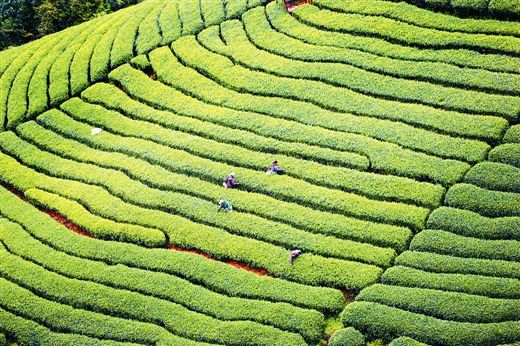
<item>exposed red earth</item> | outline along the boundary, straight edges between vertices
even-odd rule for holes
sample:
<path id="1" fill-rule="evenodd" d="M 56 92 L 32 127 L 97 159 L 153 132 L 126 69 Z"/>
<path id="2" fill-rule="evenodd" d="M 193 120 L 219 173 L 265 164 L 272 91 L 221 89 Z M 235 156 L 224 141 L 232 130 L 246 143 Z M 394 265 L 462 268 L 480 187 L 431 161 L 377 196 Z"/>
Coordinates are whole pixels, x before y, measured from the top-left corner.
<path id="1" fill-rule="evenodd" d="M 93 237 L 90 233 L 64 216 L 57 212 L 49 210 L 36 206 L 40 210 L 48 215 L 69 229 L 80 235 L 88 237 Z M 263 276 L 267 275 L 273 277 L 272 275 L 268 274 L 266 269 L 252 267 L 246 264 L 232 260 L 223 262 L 236 268 L 254 273 Z M 203 256 L 208 259 L 217 260 L 217 259 L 202 251 L 194 249 L 189 249 L 181 247 L 175 244 L 170 244 L 167 245 L 169 249 L 177 251 L 189 252 Z M 30 203 L 22 192 L 10 185 L 3 183 L 0 184 L 24 201 Z"/>

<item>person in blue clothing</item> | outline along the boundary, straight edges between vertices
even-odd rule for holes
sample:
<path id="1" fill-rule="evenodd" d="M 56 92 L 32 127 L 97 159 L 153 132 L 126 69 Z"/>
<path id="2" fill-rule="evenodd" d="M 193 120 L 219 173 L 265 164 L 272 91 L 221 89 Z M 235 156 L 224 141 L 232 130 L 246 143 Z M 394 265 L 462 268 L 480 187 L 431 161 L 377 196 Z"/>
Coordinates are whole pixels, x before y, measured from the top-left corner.
<path id="1" fill-rule="evenodd" d="M 232 204 L 229 201 L 222 199 L 221 198 L 218 204 L 218 207 L 217 212 L 223 210 L 221 211 L 228 212 L 229 212 L 233 210 Z"/>
<path id="2" fill-rule="evenodd" d="M 302 253 L 302 251 L 298 249 L 291 251 L 290 254 L 289 264 L 292 265 L 295 259 L 301 255 Z"/>
<path id="3" fill-rule="evenodd" d="M 284 174 L 284 170 L 282 168 L 281 169 L 277 160 L 275 160 L 269 167 L 266 172 L 268 174 L 280 174 L 278 175 Z"/>

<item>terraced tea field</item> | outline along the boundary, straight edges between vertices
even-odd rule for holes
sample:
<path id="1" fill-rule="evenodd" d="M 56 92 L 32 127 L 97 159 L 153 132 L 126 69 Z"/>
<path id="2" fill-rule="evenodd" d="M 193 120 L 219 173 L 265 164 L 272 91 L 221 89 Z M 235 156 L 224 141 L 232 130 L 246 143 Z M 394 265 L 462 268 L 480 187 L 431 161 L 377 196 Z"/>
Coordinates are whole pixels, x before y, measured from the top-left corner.
<path id="1" fill-rule="evenodd" d="M 317 0 L 288 14 L 279 2 L 256 0 L 147 0 L 140 4 L 0 53 L 0 286 L 0 343 L 29 345 L 325 345 L 333 330 L 346 327 L 331 338 L 329 345 L 507 345 L 520 341 L 520 22 L 488 19 L 464 19 L 397 2 L 374 0 Z M 287 172 L 283 175 L 265 175 L 265 168 L 276 159 Z M 223 189 L 222 180 L 235 171 L 240 189 Z M 233 203 L 234 212 L 216 212 L 221 197 Z M 289 266 L 289 251 L 300 248 L 304 253 Z"/>

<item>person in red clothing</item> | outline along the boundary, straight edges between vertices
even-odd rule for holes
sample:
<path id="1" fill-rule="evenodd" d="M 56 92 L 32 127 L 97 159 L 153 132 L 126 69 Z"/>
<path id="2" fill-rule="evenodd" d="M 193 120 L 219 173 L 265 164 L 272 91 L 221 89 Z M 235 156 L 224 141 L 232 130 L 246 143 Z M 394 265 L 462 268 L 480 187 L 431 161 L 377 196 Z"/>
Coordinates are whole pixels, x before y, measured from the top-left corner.
<path id="1" fill-rule="evenodd" d="M 290 254 L 289 264 L 292 265 L 295 259 L 301 255 L 302 253 L 302 251 L 298 249 L 291 251 Z"/>

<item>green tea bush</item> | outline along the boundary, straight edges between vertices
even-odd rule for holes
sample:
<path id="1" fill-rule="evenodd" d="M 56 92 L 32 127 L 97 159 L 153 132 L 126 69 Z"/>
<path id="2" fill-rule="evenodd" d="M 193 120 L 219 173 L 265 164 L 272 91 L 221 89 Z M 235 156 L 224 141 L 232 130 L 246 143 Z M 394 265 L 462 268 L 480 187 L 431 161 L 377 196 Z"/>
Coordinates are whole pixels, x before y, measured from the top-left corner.
<path id="1" fill-rule="evenodd" d="M 514 125 L 509 128 L 504 136 L 503 141 L 507 143 L 520 143 L 520 125 Z"/>
<path id="2" fill-rule="evenodd" d="M 243 15 L 240 27 L 244 26 L 247 34 L 246 40 L 250 40 L 254 45 L 271 53 L 301 62 L 331 62 L 351 65 L 369 71 L 376 72 L 386 75 L 414 80 L 426 81 L 437 84 L 445 84 L 470 89 L 491 90 L 498 93 L 517 94 L 519 80 L 514 74 L 496 73 L 488 70 L 466 69 L 440 62 L 428 61 L 415 61 L 399 59 L 392 57 L 388 57 L 355 49 L 343 48 L 306 43 L 283 34 L 273 29 L 269 24 L 262 8 L 258 8 L 247 12 Z M 357 1 L 333 3 L 339 6 L 343 4 L 351 4 L 355 6 L 360 6 L 361 2 Z M 391 3 L 379 1 L 376 10 L 385 5 L 395 5 Z M 232 22 L 225 22 L 221 24 L 222 29 L 230 26 Z M 209 28 L 199 34 L 199 37 L 208 30 L 214 30 Z M 239 26 L 233 22 L 232 26 Z M 241 44 L 246 41 L 241 39 Z M 225 43 L 229 43 L 227 37 Z"/>
<path id="3" fill-rule="evenodd" d="M 164 8 L 165 4 L 157 5 L 143 20 L 139 25 L 137 37 L 134 44 L 136 48 L 137 54 L 143 54 L 155 48 L 161 44 L 162 38 L 159 25 L 159 17 Z"/>
<path id="4" fill-rule="evenodd" d="M 419 26 L 425 26 L 430 28 L 453 32 L 462 32 L 480 34 L 489 34 L 519 36 L 520 24 L 510 21 L 502 21 L 490 19 L 482 19 L 460 18 L 454 16 L 422 9 L 404 2 L 379 1 L 373 0 L 360 2 L 354 1 L 342 2 L 338 2 L 331 0 L 317 0 L 312 3 L 321 8 L 325 8 L 339 12 L 365 14 L 386 17 Z M 437 2 L 449 5 L 449 0 Z M 413 4 L 419 4 L 417 1 Z"/>
<path id="5" fill-rule="evenodd" d="M 323 210 L 329 210 L 348 215 L 365 218 L 370 217 L 373 221 L 409 225 L 422 229 L 427 212 L 426 208 L 406 204 L 369 199 L 364 196 L 315 185 L 289 176 L 276 176 L 276 181 L 272 176 L 263 174 L 264 167 L 262 163 L 272 162 L 273 157 L 266 157 L 262 160 L 254 159 L 260 155 L 251 152 L 240 155 L 244 150 L 234 147 L 232 151 L 228 150 L 226 146 L 217 142 L 194 138 L 178 132 L 173 137 L 170 131 L 152 124 L 135 121 L 119 116 L 113 112 L 110 118 L 105 115 L 106 110 L 90 106 L 75 100 L 70 101 L 61 107 L 78 119 L 95 124 L 116 133 L 154 141 L 170 147 L 194 152 L 202 157 L 178 151 L 177 160 L 185 157 L 188 166 L 198 166 L 196 175 L 208 176 L 208 171 L 212 182 L 220 185 L 223 178 L 233 170 L 240 178 L 242 186 L 245 190 L 279 197 L 283 200 Z M 322 177 L 326 170 L 322 172 L 306 171 L 307 179 L 314 183 L 318 180 L 312 176 Z M 419 187 L 405 188 L 406 184 L 396 184 L 406 190 L 403 192 L 430 193 L 430 191 L 421 191 Z M 230 165 L 210 160 L 220 160 L 225 157 Z M 88 118 L 82 109 L 91 109 Z M 248 168 L 254 165 L 258 166 L 255 170 Z M 353 180 L 361 183 L 362 179 Z M 95 108 L 99 112 L 92 112 Z M 287 171 L 289 166 L 285 165 Z M 385 189 L 384 184 L 380 186 Z"/>
<path id="6" fill-rule="evenodd" d="M 120 25 L 114 38 L 110 52 L 110 68 L 113 68 L 129 61 L 135 55 L 134 52 L 135 39 L 138 35 L 140 23 L 152 12 L 154 8 L 161 7 L 164 5 L 165 1 L 161 0 L 160 1 L 144 2 L 140 5 L 138 11 L 133 12 L 131 16 L 126 16 L 125 21 Z"/>
<path id="7" fill-rule="evenodd" d="M 46 40 L 46 45 L 41 49 L 35 51 L 30 60 L 26 62 L 24 66 L 18 71 L 12 83 L 7 103 L 7 121 L 12 127 L 22 121 L 27 111 L 28 106 L 27 95 L 27 89 L 36 68 L 40 61 L 48 54 L 51 49 L 57 42 L 56 38 L 50 37 Z"/>
<path id="8" fill-rule="evenodd" d="M 104 22 L 100 22 L 98 28 L 91 33 L 75 54 L 70 66 L 69 74 L 70 78 L 70 89 L 72 95 L 78 95 L 83 90 L 89 86 L 90 82 L 89 70 L 90 68 L 90 61 L 93 51 L 98 43 L 107 32 L 113 28 L 113 22 L 105 18 Z"/>
<path id="9" fill-rule="evenodd" d="M 383 172 L 444 183 L 454 182 L 461 178 L 464 173 L 470 166 L 466 163 L 450 160 L 445 160 L 409 150 L 404 150 L 388 143 L 382 143 L 366 137 L 353 134 L 339 133 L 333 133 L 316 128 L 302 127 L 295 123 L 272 119 L 263 122 L 258 114 L 250 114 L 247 121 L 247 125 L 242 125 L 244 114 L 226 110 L 227 121 L 234 121 L 234 126 L 247 129 L 251 127 L 255 118 L 263 132 L 268 131 L 267 135 L 282 139 L 290 140 L 295 135 L 294 141 L 305 141 L 310 144 L 315 144 L 331 148 L 352 151 L 369 157 L 373 168 Z M 272 106 L 273 98 L 260 97 L 231 91 L 202 76 L 192 69 L 186 68 L 179 64 L 173 55 L 165 49 L 157 49 L 150 54 L 152 64 L 160 79 L 173 86 L 191 95 L 195 95 L 206 103 L 221 105 L 232 106 L 236 109 L 249 111 Z M 131 96 L 140 100 L 152 98 L 151 90 L 154 90 L 155 104 L 161 104 L 163 109 L 171 110 L 172 99 L 168 100 L 173 88 L 167 88 L 159 82 L 149 80 L 143 73 L 133 72 L 124 66 L 110 74 L 110 78 L 119 82 Z M 285 101 L 279 104 L 286 114 L 289 100 Z M 298 102 L 294 107 L 300 106 Z M 294 108 L 295 113 L 299 108 Z M 192 82 L 197 79 L 197 83 Z"/>
<path id="10" fill-rule="evenodd" d="M 365 337 L 360 332 L 355 329 L 351 327 L 347 327 L 339 330 L 333 334 L 329 340 L 327 345 L 332 346 L 361 346 L 365 345 Z"/>
<path id="11" fill-rule="evenodd" d="M 202 16 L 204 20 L 204 23 L 206 27 L 213 25 L 216 25 L 225 20 L 225 8 L 228 1 L 201 1 L 200 3 Z"/>
<path id="12" fill-rule="evenodd" d="M 462 257 L 479 258 L 500 260 L 515 261 L 520 262 L 520 242 L 513 240 L 485 240 L 457 235 L 449 232 L 438 230 L 427 230 L 421 232 L 414 237 L 409 247 L 411 251 L 425 251 Z"/>
<path id="13" fill-rule="evenodd" d="M 277 302 L 288 302 L 295 305 L 318 310 L 338 312 L 343 306 L 344 297 L 340 291 L 323 287 L 314 287 L 258 275 L 241 270 L 217 261 L 210 261 L 201 256 L 185 252 L 162 249 L 146 249 L 130 244 L 103 241 L 86 237 L 73 233 L 32 206 L 24 202 L 3 188 L 0 188 L 1 199 L 8 202 L 0 204 L 0 214 L 18 223 L 35 238 L 43 240 L 53 248 L 81 258 L 89 259 L 162 273 L 172 274 L 188 280 L 194 283 L 203 285 L 214 291 L 228 295 Z M 0 155 L 2 162 L 0 169 L 7 167 L 9 171 L 18 172 L 17 176 L 7 176 L 2 170 L 2 178 L 20 188 L 29 185 L 27 178 L 33 183 L 41 180 L 39 174 L 19 170 L 20 166 L 15 160 L 6 160 L 5 155 Z M 76 183 L 76 187 L 81 187 Z"/>
<path id="14" fill-rule="evenodd" d="M 499 108 L 505 110 L 510 107 L 512 114 L 518 111 L 518 102 L 516 97 L 491 94 L 443 86 L 417 80 L 408 80 L 388 75 L 384 73 L 368 71 L 361 67 L 357 67 L 346 64 L 336 64 L 317 62 L 306 62 L 285 58 L 262 51 L 250 46 L 246 36 L 236 37 L 243 31 L 242 24 L 237 22 L 229 23 L 225 22 L 221 25 L 224 42 L 220 39 L 219 32 L 217 27 L 201 32 L 198 36 L 198 40 L 206 49 L 229 58 L 237 65 L 247 68 L 245 75 L 259 71 L 272 76 L 291 78 L 298 82 L 302 80 L 309 84 L 311 89 L 327 86 L 332 86 L 344 88 L 354 92 L 374 97 L 399 101 L 405 103 L 416 103 L 449 110 L 455 109 L 464 112 L 473 112 L 485 114 L 491 114 Z M 226 80 L 228 85 L 233 85 L 232 81 Z M 298 94 L 294 94 L 289 97 L 297 98 Z M 209 74 L 216 75 L 214 71 Z M 238 30 L 233 29 L 238 26 Z"/>
<path id="15" fill-rule="evenodd" d="M 356 242 L 313 234 L 288 226 L 271 222 L 244 214 L 240 215 L 234 212 L 233 216 L 228 216 L 223 222 L 219 223 L 218 218 L 212 222 L 210 218 L 201 217 L 207 224 L 211 224 L 235 231 L 239 234 L 250 235 L 254 238 L 287 246 L 338 258 L 351 259 L 358 259 L 371 263 L 388 266 L 395 255 L 394 251 Z M 52 132 L 43 130 L 32 123 L 26 123 L 20 131 L 43 148 L 52 152 L 80 162 L 96 163 L 103 167 L 124 171 L 128 176 L 153 186 L 165 189 L 176 189 L 176 175 L 172 175 L 163 169 L 158 169 L 144 162 L 133 159 L 91 150 L 90 148 L 69 140 L 62 140 Z M 157 244 L 156 233 L 152 231 L 146 243 Z M 209 210 L 214 209 L 214 202 L 218 197 L 209 200 Z M 134 241 L 142 242 L 143 233 L 142 229 Z M 195 205 L 204 203 L 200 200 L 186 203 Z M 180 196 L 176 198 L 181 203 L 187 198 Z M 239 225 L 248 223 L 248 228 Z M 198 214 L 194 210 L 191 214 Z M 249 229 L 255 229 L 252 233 Z M 283 238 L 278 234 L 284 234 Z M 329 245 L 334 242 L 334 246 Z"/>
<path id="16" fill-rule="evenodd" d="M 492 217 L 511 216 L 520 216 L 520 194 L 509 192 L 503 192 L 487 190 L 470 184 L 456 184 L 449 189 L 445 197 L 445 202 L 448 206 L 458 208 L 471 210 L 483 215 Z"/>
<path id="17" fill-rule="evenodd" d="M 431 273 L 401 266 L 394 266 L 385 271 L 380 282 L 384 284 L 422 288 L 426 288 L 459 292 L 476 295 L 483 295 L 496 298 L 517 299 L 520 297 L 520 280 L 508 278 L 502 278 L 465 274 Z"/>
<path id="18" fill-rule="evenodd" d="M 50 344 L 58 346 L 75 345 L 110 346 L 135 346 L 139 344 L 128 342 L 120 342 L 106 339 L 102 340 L 97 338 L 69 332 L 65 333 L 54 332 L 41 324 L 39 324 L 30 319 L 21 317 L 1 308 L 0 309 L 0 323 L 5 331 L 13 335 L 20 344 L 25 344 L 29 345 L 38 344 Z"/>
<path id="19" fill-rule="evenodd" d="M 326 10 L 320 10 L 313 6 L 302 6 L 294 12 L 295 16 L 304 23 L 329 30 L 356 34 L 373 35 L 392 41 L 398 42 L 404 45 L 418 46 L 428 48 L 441 49 L 445 48 L 452 49 L 469 49 L 481 52 L 516 55 L 520 52 L 518 42 L 520 38 L 509 36 L 502 36 L 499 41 L 493 36 L 464 33 L 455 33 L 414 26 L 409 24 L 386 18 L 366 16 L 355 14 L 347 14 L 334 12 Z M 483 1 L 481 0 L 457 0 L 461 1 Z"/>
<path id="20" fill-rule="evenodd" d="M 178 342 L 182 344 L 190 344 L 189 340 L 180 338 L 155 325 L 107 315 L 82 309 L 76 309 L 71 306 L 43 298 L 22 287 L 2 278 L 0 280 L 0 291 L 3 298 L 3 308 L 17 315 L 27 316 L 31 319 L 50 327 L 54 331 L 65 333 L 81 334 L 100 339 L 110 339 L 122 342 L 128 341 L 139 343 L 155 343 L 162 342 L 174 344 Z M 83 294 L 76 294 L 78 298 Z"/>
<path id="21" fill-rule="evenodd" d="M 445 345 L 493 344 L 499 342 L 509 342 L 517 340 L 520 326 L 518 321 L 514 321 L 495 323 L 465 323 L 443 320 L 371 302 L 355 302 L 348 305 L 342 314 L 342 323 L 354 326 L 358 330 L 383 337 L 387 340 L 391 340 L 398 336 L 407 335 L 413 338 L 430 344 Z"/>
<path id="22" fill-rule="evenodd" d="M 188 0 L 182 1 L 179 5 L 178 8 L 182 31 L 182 35 L 191 35 L 203 29 L 204 25 L 201 14 L 201 9 L 199 6 L 200 1 L 192 1 Z"/>
<path id="23" fill-rule="evenodd" d="M 30 59 L 34 53 L 41 49 L 45 49 L 47 42 L 48 44 L 49 37 L 48 39 L 35 41 L 34 43 L 24 47 L 24 49 L 16 50 L 17 56 L 13 58 L 10 65 L 5 70 L 0 77 L 0 125 L 2 125 L 2 129 L 7 127 L 9 125 L 7 121 L 8 107 L 7 109 L 8 104 L 9 94 L 12 84 L 18 73 Z"/>
<path id="24" fill-rule="evenodd" d="M 205 225 L 171 213 L 173 206 L 186 208 L 194 212 L 202 209 L 202 214 L 217 220 L 225 220 L 227 215 L 217 214 L 213 203 L 200 201 L 195 204 L 185 204 L 176 199 L 183 196 L 166 193 L 163 197 L 155 196 L 134 189 L 132 194 L 124 193 L 125 200 L 129 199 L 138 205 L 127 203 L 113 196 L 103 189 L 97 186 L 81 184 L 77 186 L 64 179 L 48 180 L 43 174 L 38 178 L 45 180 L 43 184 L 46 190 L 77 201 L 81 201 L 86 208 L 118 222 L 132 223 L 147 227 L 157 228 L 165 232 L 171 242 L 186 248 L 196 248 L 218 258 L 237 260 L 256 267 L 263 268 L 280 277 L 308 284 L 320 285 L 321 284 L 358 290 L 371 284 L 378 279 L 382 271 L 379 267 L 362 263 L 323 257 L 311 254 L 303 254 L 294 266 L 287 265 L 288 249 L 262 241 L 232 234 L 223 229 Z M 46 171 L 51 173 L 54 168 L 63 174 L 72 174 L 72 170 L 49 162 Z M 32 187 L 39 187 L 36 181 L 21 180 L 25 188 L 9 182 L 23 190 Z M 115 192 L 122 189 L 129 191 L 127 186 L 122 180 L 109 188 Z M 95 178 L 107 182 L 114 179 L 114 174 L 110 174 L 112 178 L 108 176 Z M 22 159 L 39 159 L 32 153 Z M 149 209 L 154 206 L 170 212 Z M 6 169 L 13 169 L 12 165 L 6 165 Z M 2 171 L 2 177 L 7 175 Z M 192 208 L 198 204 L 199 208 Z M 24 150 L 20 147 L 19 153 Z M 371 256 L 370 252 L 365 255 Z M 89 179 L 94 178 L 94 174 Z"/>
<path id="25" fill-rule="evenodd" d="M 178 5 L 179 5 L 178 1 L 168 1 L 165 5 L 163 10 L 160 14 L 159 18 L 159 22 L 162 35 L 161 45 L 169 44 L 176 39 L 181 36 L 181 23 L 179 17 Z M 216 3 L 211 1 L 210 3 Z"/>
<path id="26" fill-rule="evenodd" d="M 270 154 L 279 154 L 296 158 L 300 158 L 334 166 L 350 167 L 360 170 L 368 170 L 369 160 L 364 156 L 346 151 L 335 150 L 315 145 L 309 145 L 304 143 L 283 141 L 270 137 L 258 135 L 248 131 L 232 128 L 206 121 L 210 114 L 216 118 L 215 112 L 207 112 L 195 113 L 198 107 L 196 103 L 192 103 L 194 108 L 193 113 L 188 111 L 182 113 L 155 109 L 131 98 L 122 91 L 111 85 L 99 83 L 84 91 L 83 98 L 92 103 L 98 104 L 108 109 L 114 110 L 129 117 L 154 123 L 172 129 L 231 144 L 238 144 L 242 147 Z M 184 110 L 189 103 L 189 98 L 185 98 L 182 103 Z"/>
<path id="27" fill-rule="evenodd" d="M 242 345 L 247 342 L 256 345 L 264 345 L 285 344 L 304 345 L 302 337 L 296 334 L 285 332 L 272 327 L 249 321 L 222 321 L 190 310 L 180 305 L 165 300 L 86 281 L 73 279 L 46 270 L 42 267 L 0 250 L 0 256 L 2 263 L 0 270 L 4 277 L 20 283 L 32 292 L 40 296 L 44 296 L 49 302 L 38 301 L 44 306 L 52 301 L 74 307 L 77 312 L 84 311 L 82 315 L 88 315 L 87 311 L 123 318 L 128 322 L 146 323 L 150 326 L 162 326 L 156 331 L 176 336 L 185 337 L 192 340 L 234 345 Z M 129 335 L 123 334 L 119 338 L 128 340 Z M 145 342 L 153 342 L 151 340 L 141 339 Z M 0 279 L 0 287 L 5 286 Z M 100 332 L 104 329 L 98 324 Z"/>
<path id="28" fill-rule="evenodd" d="M 391 247 L 399 251 L 403 250 L 411 236 L 411 231 L 406 228 L 383 224 L 379 224 L 320 211 L 295 204 L 285 202 L 259 194 L 235 189 L 226 191 L 224 195 L 239 210 L 265 217 L 269 219 L 283 222 L 311 232 L 324 234 L 346 239 L 350 239 L 385 247 Z M 106 132 L 101 136 L 91 137 L 90 132 L 92 127 L 76 121 L 56 110 L 50 110 L 37 119 L 39 123 L 67 137 L 72 138 L 91 147 L 102 149 L 113 153 L 103 155 L 116 158 L 121 161 L 114 167 L 120 167 L 122 162 L 133 162 L 132 157 L 139 158 L 154 165 L 155 171 L 160 167 L 168 169 L 157 176 L 162 179 L 175 190 L 188 193 L 198 197 L 215 201 L 222 197 L 222 188 L 218 185 L 190 176 L 172 173 L 180 168 L 178 163 L 179 155 L 170 148 L 154 143 L 130 137 L 122 137 Z M 77 158 L 83 158 L 82 151 L 78 150 L 75 154 Z M 77 149 L 87 148 L 76 142 Z M 96 152 L 97 157 L 102 157 L 100 152 Z M 121 152 L 126 155 L 116 155 Z M 175 181 L 175 186 L 170 182 Z"/>
<path id="29" fill-rule="evenodd" d="M 146 70 L 151 68 L 151 65 L 148 58 L 145 54 L 141 54 L 131 59 L 130 63 L 131 65 L 137 68 L 142 70 Z"/>
<path id="30" fill-rule="evenodd" d="M 98 118 L 102 118 L 103 126 L 112 129 L 115 133 L 120 132 L 118 124 L 125 123 L 129 130 L 134 132 L 133 136 L 144 138 L 149 138 L 149 134 L 154 133 L 155 141 L 217 161 L 223 161 L 260 171 L 265 169 L 266 163 L 271 162 L 276 159 L 282 162 L 288 176 L 328 187 L 357 193 L 369 197 L 385 200 L 394 200 L 428 206 L 434 206 L 439 205 L 444 189 L 440 186 L 394 176 L 387 176 L 370 173 L 365 173 L 350 169 L 340 169 L 293 158 L 288 155 L 280 155 L 264 154 L 210 140 L 203 137 L 197 137 L 181 132 L 175 132 L 175 143 L 170 139 L 172 135 L 166 135 L 169 131 L 164 128 L 152 124 L 129 120 L 117 113 L 73 99 L 61 106 L 66 111 L 72 114 L 76 114 L 87 109 L 100 117 L 90 117 L 86 120 L 91 122 Z M 153 121 L 173 127 L 182 125 L 182 119 L 178 122 L 163 113 L 149 111 L 136 117 L 149 121 Z M 154 131 L 136 130 L 145 125 Z M 101 115 L 107 112 L 111 115 L 110 120 L 105 120 L 106 116 Z M 310 147 L 308 151 L 321 152 Z M 209 152 L 206 148 L 212 148 Z M 251 173 L 255 176 L 259 173 Z M 256 176 L 257 180 L 262 178 Z"/>
<path id="31" fill-rule="evenodd" d="M 516 73 L 520 72 L 520 68 L 515 57 L 494 54 L 484 55 L 468 50 L 455 49 L 447 50 L 427 49 L 393 43 L 386 40 L 384 38 L 361 36 L 318 29 L 312 26 L 305 25 L 292 16 L 288 16 L 281 6 L 277 6 L 274 2 L 266 5 L 266 13 L 273 27 L 289 36 L 297 38 L 305 42 L 320 45 L 336 47 L 351 48 L 384 56 L 391 57 L 403 60 L 441 62 L 463 67 L 482 68 L 492 71 Z"/>
<path id="32" fill-rule="evenodd" d="M 465 236 L 486 239 L 511 239 L 520 240 L 520 217 L 501 217 L 489 218 L 472 211 L 465 210 L 442 206 L 434 210 L 429 216 L 426 227 L 432 229 L 440 229 Z"/>
<path id="33" fill-rule="evenodd" d="M 510 165 L 491 162 L 481 162 L 471 168 L 466 174 L 464 178 L 465 182 L 484 188 L 492 190 L 520 193 L 520 169 Z"/>
<path id="34" fill-rule="evenodd" d="M 240 15 L 246 11 L 248 3 L 248 0 L 233 0 L 231 1 L 224 1 L 225 7 L 225 9 L 226 19 L 230 19 L 239 17 Z"/>
<path id="35" fill-rule="evenodd" d="M 156 229 L 147 228 L 136 225 L 117 223 L 89 213 L 85 208 L 78 203 L 48 192 L 36 189 L 30 189 L 25 192 L 25 196 L 33 203 L 44 207 L 48 210 L 55 210 L 68 219 L 84 228 L 95 237 L 110 240 L 129 242 L 150 247 L 157 247 L 165 245 L 166 238 L 164 233 Z"/>
<path id="36" fill-rule="evenodd" d="M 71 278 L 100 284 L 110 287 L 139 293 L 179 304 L 189 309 L 224 321 L 233 320 L 248 320 L 257 322 L 298 333 L 310 340 L 319 339 L 324 321 L 323 315 L 317 311 L 301 309 L 285 303 L 273 303 L 266 301 L 230 297 L 213 292 L 205 288 L 174 276 L 170 275 L 121 266 L 113 267 L 102 262 L 93 261 L 71 256 L 55 250 L 30 237 L 18 224 L 0 221 L 8 232 L 1 232 L 1 238 L 11 253 L 29 260 L 55 273 Z M 20 264 L 21 268 L 30 269 L 25 264 Z"/>
<path id="37" fill-rule="evenodd" d="M 428 345 L 417 341 L 411 338 L 407 337 L 400 337 L 393 340 L 389 343 L 389 346 L 428 346 Z"/>
<path id="38" fill-rule="evenodd" d="M 356 298 L 357 301 L 363 301 L 374 302 L 385 305 L 446 320 L 474 323 L 490 323 L 510 321 L 514 321 L 520 312 L 520 302 L 516 299 L 503 299 L 491 298 L 455 292 L 449 292 L 427 289 L 408 287 L 391 286 L 379 284 L 375 284 L 363 290 Z"/>
<path id="39" fill-rule="evenodd" d="M 491 161 L 498 162 L 515 166 L 520 168 L 520 143 L 507 143 L 498 146 L 492 149 L 489 153 L 489 160 Z"/>
<path id="40" fill-rule="evenodd" d="M 470 258 L 464 258 L 438 254 L 427 252 L 405 251 L 398 256 L 395 261 L 395 265 L 410 267 L 424 271 L 438 273 L 449 273 L 470 274 L 488 276 L 502 277 L 520 279 L 520 263 L 508 261 Z"/>

